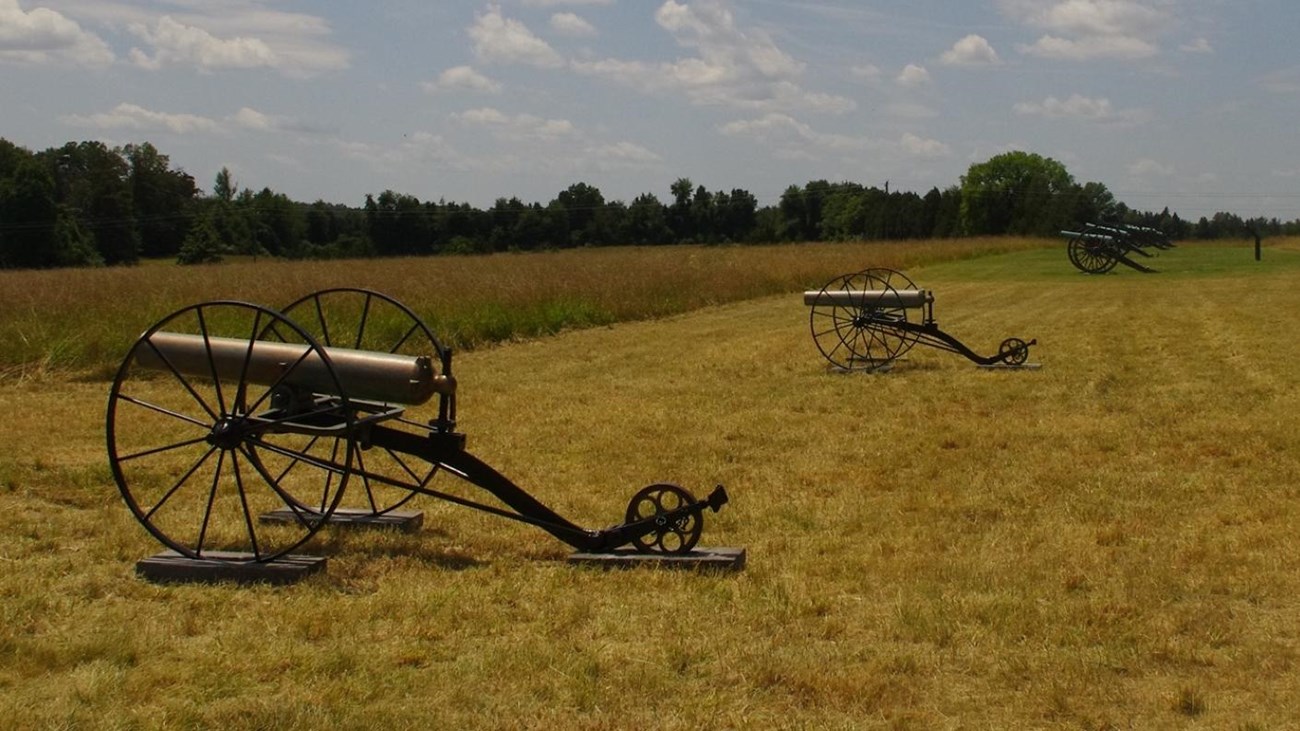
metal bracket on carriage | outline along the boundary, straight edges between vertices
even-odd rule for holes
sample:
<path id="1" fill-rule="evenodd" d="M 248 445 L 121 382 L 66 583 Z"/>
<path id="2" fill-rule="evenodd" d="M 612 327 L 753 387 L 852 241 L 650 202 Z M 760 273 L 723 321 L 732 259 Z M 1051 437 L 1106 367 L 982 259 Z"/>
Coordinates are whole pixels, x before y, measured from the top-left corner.
<path id="1" fill-rule="evenodd" d="M 280 310 L 234 301 L 209 302 L 186 307 L 161 320 L 138 339 L 120 367 L 110 394 L 106 426 L 110 467 L 123 498 L 139 522 L 171 551 L 137 563 L 139 573 L 157 580 L 286 581 L 319 569 L 324 560 L 293 554 L 327 524 L 418 528 L 421 514 L 402 509 L 417 495 L 429 496 L 540 528 L 580 551 L 571 559 L 581 563 L 657 561 L 678 566 L 741 568 L 744 549 L 697 549 L 705 509 L 719 510 L 729 499 L 721 485 L 702 501 L 676 485 L 657 483 L 639 491 L 628 506 L 624 523 L 605 530 L 587 530 L 567 520 L 465 449 L 465 436 L 454 431 L 456 382 L 451 376 L 451 354 L 412 311 L 385 295 L 362 289 L 330 289 L 309 295 Z M 449 475 L 483 491 L 501 504 L 489 504 L 432 487 L 438 475 Z M 406 409 L 437 397 L 437 419 L 409 419 Z"/>
<path id="2" fill-rule="evenodd" d="M 1002 341 L 996 353 L 986 356 L 976 353 L 959 340 L 941 329 L 933 316 L 934 296 L 930 290 L 918 288 L 907 276 L 898 271 L 882 268 L 871 268 L 840 276 L 818 289 L 803 292 L 804 304 L 810 307 L 810 325 L 814 341 L 822 355 L 837 369 L 843 371 L 885 372 L 916 344 L 959 354 L 983 368 L 1037 369 L 1039 364 L 1027 362 L 1030 346 L 1037 343 L 1036 339 L 1008 338 Z"/>

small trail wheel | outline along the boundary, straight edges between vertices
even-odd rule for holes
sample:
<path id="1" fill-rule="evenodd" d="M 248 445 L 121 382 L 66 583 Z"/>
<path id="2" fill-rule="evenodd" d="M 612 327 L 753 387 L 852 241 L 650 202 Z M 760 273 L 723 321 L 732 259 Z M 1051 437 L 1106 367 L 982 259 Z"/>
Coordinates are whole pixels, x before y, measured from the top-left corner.
<path id="1" fill-rule="evenodd" d="M 122 363 L 111 387 L 106 418 L 109 464 L 122 497 L 141 524 L 164 545 L 190 558 L 225 558 L 223 551 L 241 555 L 237 561 L 270 561 L 294 550 L 314 535 L 344 495 L 355 452 L 351 440 L 319 439 L 319 432 L 350 433 L 355 419 L 336 373 L 319 342 L 275 310 L 241 302 L 219 301 L 188 306 L 162 319 L 137 340 Z M 273 327 L 296 355 L 273 365 L 275 383 L 254 383 L 251 353 L 258 335 Z M 157 345 L 170 334 L 186 338 L 192 347 L 184 358 Z M 259 515 L 289 507 L 295 519 L 273 526 L 259 521 Z M 289 386 L 310 369 L 316 388 L 330 393 L 326 397 Z"/>
<path id="2" fill-rule="evenodd" d="M 703 516 L 697 513 L 685 515 L 673 520 L 665 518 L 655 531 L 632 541 L 635 548 L 642 553 L 658 553 L 681 554 L 688 553 L 697 543 L 703 530 Z M 626 522 L 630 523 L 663 515 L 673 510 L 697 502 L 690 493 L 677 485 L 662 483 L 647 486 L 634 495 L 627 509 Z"/>
<path id="3" fill-rule="evenodd" d="M 1002 363 L 1014 366 L 1021 365 L 1027 361 L 1029 347 L 1027 343 L 1021 339 L 1012 337 L 1002 341 L 999 347 L 999 354 Z"/>
<path id="4" fill-rule="evenodd" d="M 325 346 L 431 358 L 435 373 L 440 375 L 445 350 L 426 324 L 407 306 L 382 293 L 360 288 L 330 288 L 311 293 L 289 304 L 281 311 Z M 337 509 L 356 515 L 380 516 L 402 507 L 418 494 L 417 489 L 427 487 L 439 471 L 438 466 L 384 449 L 357 449 L 353 475 L 355 482 Z M 403 417 L 384 422 L 389 426 L 400 425 L 421 433 L 428 433 L 429 423 Z M 449 409 L 450 405 L 442 405 L 453 396 L 440 401 L 440 408 Z M 307 501 L 298 501 L 301 507 L 308 509 Z"/>

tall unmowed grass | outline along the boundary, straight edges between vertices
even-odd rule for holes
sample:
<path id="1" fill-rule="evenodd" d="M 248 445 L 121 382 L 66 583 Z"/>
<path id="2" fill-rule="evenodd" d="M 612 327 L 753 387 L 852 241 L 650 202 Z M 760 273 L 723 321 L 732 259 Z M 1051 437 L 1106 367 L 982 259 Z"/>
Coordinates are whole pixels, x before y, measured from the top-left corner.
<path id="1" fill-rule="evenodd" d="M 702 247 L 694 246 L 600 248 L 536 253 L 316 262 L 292 262 L 261 259 L 189 268 L 155 262 L 130 268 L 0 272 L 0 378 L 70 370 L 111 372 L 136 336 L 172 311 L 205 300 L 241 300 L 278 309 L 311 292 L 336 286 L 374 289 L 402 301 L 426 320 L 443 344 L 462 349 L 578 328 L 675 314 L 701 307 L 819 285 L 836 275 L 874 265 L 897 268 L 1047 245 L 1041 240 L 994 238 L 905 242 Z"/>

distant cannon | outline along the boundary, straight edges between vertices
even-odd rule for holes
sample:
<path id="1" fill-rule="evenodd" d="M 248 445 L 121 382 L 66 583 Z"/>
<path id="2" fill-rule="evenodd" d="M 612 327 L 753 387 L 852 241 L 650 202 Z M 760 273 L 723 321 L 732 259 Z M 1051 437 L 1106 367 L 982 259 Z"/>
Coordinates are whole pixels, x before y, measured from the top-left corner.
<path id="1" fill-rule="evenodd" d="M 1089 223 L 1079 231 L 1061 230 L 1061 235 L 1067 237 L 1067 255 L 1072 264 L 1081 271 L 1091 274 L 1102 274 L 1110 271 L 1120 264 L 1144 273 L 1157 273 L 1153 269 L 1128 257 L 1134 254 L 1149 258 L 1153 255 L 1145 249 L 1152 248 L 1164 250 L 1172 248 L 1173 244 L 1164 233 L 1157 229 L 1124 224 L 1108 225 Z"/>
<path id="2" fill-rule="evenodd" d="M 834 278 L 819 290 L 810 290 L 803 293 L 804 304 L 810 307 L 810 326 L 816 347 L 832 365 L 843 370 L 885 370 L 918 343 L 941 350 L 960 354 L 980 366 L 1026 367 L 1030 347 L 1037 341 L 1008 338 L 1002 341 L 996 353 L 986 356 L 976 353 L 959 340 L 939 328 L 933 313 L 934 294 L 929 290 L 920 289 L 905 275 L 898 271 L 881 268 L 871 268 Z"/>
<path id="3" fill-rule="evenodd" d="M 243 302 L 215 301 L 190 306 L 168 315 L 141 335 L 125 357 L 110 391 L 106 427 L 110 467 L 123 498 L 140 523 L 175 554 L 189 560 L 227 565 L 273 564 L 285 560 L 328 522 L 383 522 L 416 495 L 426 495 L 537 527 L 585 554 L 613 554 L 628 546 L 635 553 L 681 558 L 695 553 L 706 510 L 718 511 L 729 499 L 721 484 L 702 500 L 675 484 L 653 483 L 634 494 L 620 523 L 598 530 L 573 524 L 465 449 L 466 436 L 456 431 L 456 381 L 452 374 L 452 355 L 411 310 L 382 294 L 360 289 L 330 289 L 304 297 L 282 311 Z M 432 486 L 437 473 L 447 473 L 495 498 L 496 504 Z M 426 422 L 408 418 L 405 408 L 438 398 L 437 417 Z"/>

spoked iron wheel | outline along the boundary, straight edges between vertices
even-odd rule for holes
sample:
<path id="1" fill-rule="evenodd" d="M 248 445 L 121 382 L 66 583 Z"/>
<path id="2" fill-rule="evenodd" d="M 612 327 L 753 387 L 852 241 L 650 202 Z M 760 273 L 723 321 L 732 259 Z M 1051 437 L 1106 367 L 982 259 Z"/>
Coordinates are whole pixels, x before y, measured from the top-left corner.
<path id="1" fill-rule="evenodd" d="M 436 374 L 441 372 L 444 348 L 423 321 L 405 305 L 381 293 L 359 288 L 334 288 L 314 292 L 290 304 L 281 311 L 325 346 L 411 356 L 429 356 Z M 337 513 L 346 511 L 354 515 L 380 516 L 402 507 L 417 494 L 416 490 L 427 486 L 437 473 L 439 467 L 384 449 L 359 449 L 355 451 L 352 489 L 339 505 Z M 428 433 L 429 423 L 403 417 L 385 421 L 386 426 L 402 425 L 421 433 Z M 302 509 L 309 509 L 308 500 L 296 502 Z"/>
<path id="2" fill-rule="evenodd" d="M 119 490 L 135 517 L 163 544 L 187 557 L 267 562 L 298 548 L 319 529 L 345 492 L 355 450 L 350 440 L 318 440 L 319 431 L 351 432 L 355 420 L 333 366 L 314 338 L 276 311 L 251 304 L 221 301 L 190 306 L 165 317 L 138 339 L 119 368 L 110 393 L 106 421 L 109 462 Z M 280 334 L 279 353 L 269 364 L 252 357 L 257 337 L 271 327 Z M 259 521 L 261 514 L 289 507 L 294 520 L 270 526 Z M 313 383 L 312 390 L 333 394 L 326 399 L 292 386 L 296 378 Z"/>
<path id="3" fill-rule="evenodd" d="M 642 553 L 662 553 L 681 554 L 688 553 L 697 543 L 703 530 L 703 516 L 699 514 L 681 516 L 675 520 L 664 518 L 655 531 L 632 541 L 635 548 Z M 628 506 L 626 517 L 628 523 L 663 515 L 678 508 L 694 503 L 695 499 L 688 491 L 676 485 L 665 483 L 646 486 L 634 496 Z"/>
<path id="4" fill-rule="evenodd" d="M 1081 271 L 1091 274 L 1103 274 L 1117 266 L 1118 260 L 1108 243 L 1081 236 L 1069 240 L 1067 247 L 1067 253 L 1072 264 Z"/>
<path id="5" fill-rule="evenodd" d="M 895 306 L 898 290 L 916 290 L 914 283 L 901 272 L 882 268 L 872 268 L 833 279 L 824 286 L 810 312 L 810 324 L 814 340 L 819 350 L 833 365 L 844 370 L 872 370 L 890 363 L 907 352 L 916 342 L 918 336 L 898 327 L 899 323 L 907 323 L 907 308 Z M 840 299 L 832 299 L 830 293 L 847 293 L 834 295 Z"/>

